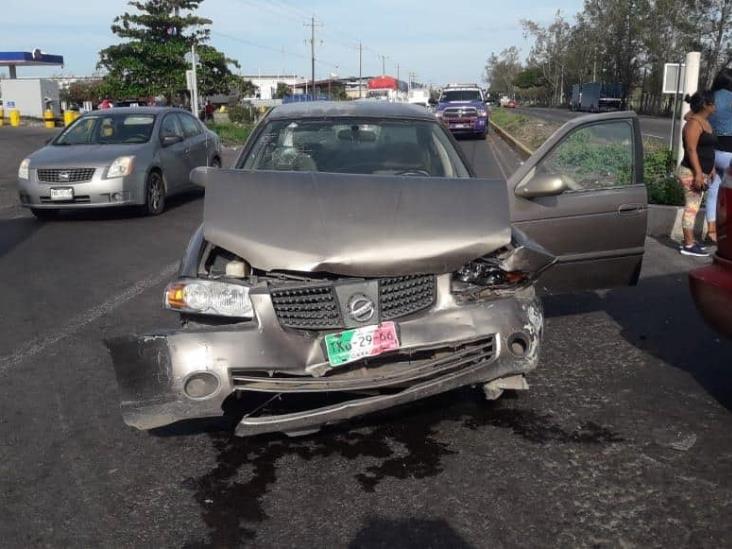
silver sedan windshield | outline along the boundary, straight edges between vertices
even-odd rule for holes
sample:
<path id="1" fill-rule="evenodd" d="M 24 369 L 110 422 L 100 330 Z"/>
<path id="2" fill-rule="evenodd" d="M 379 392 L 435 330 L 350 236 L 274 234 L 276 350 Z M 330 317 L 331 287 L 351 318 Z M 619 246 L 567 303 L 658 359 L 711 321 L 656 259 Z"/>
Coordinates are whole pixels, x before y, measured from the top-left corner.
<path id="1" fill-rule="evenodd" d="M 52 144 L 57 146 L 72 145 L 101 145 L 138 144 L 147 142 L 151 137 L 155 119 L 155 115 L 143 114 L 117 114 L 109 113 L 81 117 L 64 131 Z"/>
<path id="2" fill-rule="evenodd" d="M 437 122 L 387 119 L 353 119 L 335 118 L 328 119 L 273 120 L 262 130 L 240 168 L 254 170 L 311 171 L 339 173 L 383 175 L 404 175 L 469 178 L 468 171 L 443 128 Z"/>

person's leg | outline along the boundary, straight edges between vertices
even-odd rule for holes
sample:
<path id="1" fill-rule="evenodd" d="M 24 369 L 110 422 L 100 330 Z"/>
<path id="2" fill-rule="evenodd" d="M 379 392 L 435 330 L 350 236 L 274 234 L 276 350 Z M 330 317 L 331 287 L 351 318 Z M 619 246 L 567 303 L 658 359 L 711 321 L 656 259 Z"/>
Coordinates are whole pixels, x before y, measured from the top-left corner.
<path id="1" fill-rule="evenodd" d="M 687 168 L 680 166 L 677 171 L 677 176 L 684 192 L 685 204 L 682 221 L 682 229 L 684 240 L 684 246 L 689 247 L 693 246 L 695 242 L 694 235 L 694 228 L 695 220 L 701 204 L 701 193 L 696 191 L 692 187 L 694 177 L 692 171 Z"/>

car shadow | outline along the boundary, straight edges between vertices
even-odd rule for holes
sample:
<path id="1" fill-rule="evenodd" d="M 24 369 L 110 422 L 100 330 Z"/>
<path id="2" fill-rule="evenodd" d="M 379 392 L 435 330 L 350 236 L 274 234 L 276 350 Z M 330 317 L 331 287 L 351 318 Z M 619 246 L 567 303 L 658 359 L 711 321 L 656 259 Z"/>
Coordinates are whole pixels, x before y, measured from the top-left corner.
<path id="1" fill-rule="evenodd" d="M 621 328 L 621 336 L 635 347 L 672 367 L 688 372 L 704 390 L 728 410 L 732 410 L 732 378 L 730 367 L 732 363 L 732 342 L 724 339 L 705 324 L 696 309 L 689 291 L 687 273 L 682 272 L 667 275 L 642 278 L 636 288 L 623 288 L 602 292 L 588 292 L 563 296 L 543 297 L 546 318 L 583 314 L 604 310 Z"/>
<path id="2" fill-rule="evenodd" d="M 53 223 L 59 221 L 68 221 L 70 222 L 85 221 L 121 220 L 148 217 L 133 206 L 124 206 L 126 207 L 102 208 L 95 208 L 72 210 L 64 210 L 60 211 L 58 216 L 51 220 L 46 222 Z M 166 199 L 165 210 L 159 215 L 162 217 L 169 213 L 190 203 L 197 201 L 203 197 L 203 191 L 199 190 L 194 190 L 179 194 Z"/>
<path id="3" fill-rule="evenodd" d="M 34 218 L 24 217 L 0 220 L 0 257 L 2 257 L 28 238 L 41 226 Z"/>

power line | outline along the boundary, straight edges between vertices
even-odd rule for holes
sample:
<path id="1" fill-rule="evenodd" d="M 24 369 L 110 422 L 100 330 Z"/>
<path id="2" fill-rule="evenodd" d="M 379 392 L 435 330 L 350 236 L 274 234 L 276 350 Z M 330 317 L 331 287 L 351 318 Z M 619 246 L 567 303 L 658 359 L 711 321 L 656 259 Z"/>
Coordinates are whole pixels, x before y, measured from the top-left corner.
<path id="1" fill-rule="evenodd" d="M 286 55 L 303 59 L 307 59 L 307 56 L 286 50 L 283 48 L 277 48 L 261 44 L 237 37 L 216 31 L 211 31 L 211 35 L 217 36 L 257 48 L 263 49 Z"/>

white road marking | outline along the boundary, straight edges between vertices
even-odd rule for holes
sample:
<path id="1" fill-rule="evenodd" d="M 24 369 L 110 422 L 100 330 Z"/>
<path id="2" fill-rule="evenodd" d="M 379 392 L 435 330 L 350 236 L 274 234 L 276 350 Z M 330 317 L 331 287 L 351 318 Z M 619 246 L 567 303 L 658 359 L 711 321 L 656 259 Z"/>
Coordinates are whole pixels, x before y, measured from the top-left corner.
<path id="1" fill-rule="evenodd" d="M 139 281 L 120 293 L 97 306 L 93 307 L 71 319 L 63 328 L 28 341 L 11 354 L 0 357 L 0 375 L 28 359 L 40 353 L 61 340 L 70 336 L 139 295 L 148 289 L 168 280 L 177 272 L 179 264 L 175 262 L 167 266 L 160 272 Z"/>
<path id="2" fill-rule="evenodd" d="M 647 133 L 642 133 L 643 136 L 664 140 L 668 139 L 668 137 L 665 137 Z"/>

